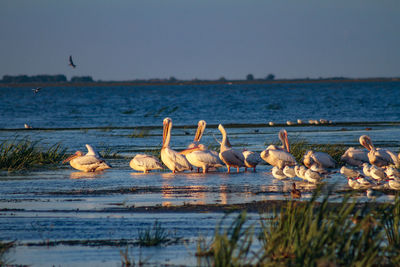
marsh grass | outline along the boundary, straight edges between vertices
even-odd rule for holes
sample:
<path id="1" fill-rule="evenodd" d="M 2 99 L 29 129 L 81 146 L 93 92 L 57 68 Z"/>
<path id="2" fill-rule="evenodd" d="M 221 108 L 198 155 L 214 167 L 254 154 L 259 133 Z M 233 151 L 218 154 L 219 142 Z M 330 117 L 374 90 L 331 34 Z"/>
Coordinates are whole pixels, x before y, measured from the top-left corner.
<path id="1" fill-rule="evenodd" d="M 10 264 L 9 260 L 7 259 L 6 254 L 14 245 L 15 242 L 11 241 L 12 242 L 4 242 L 0 241 L 0 266 L 6 266 Z"/>
<path id="2" fill-rule="evenodd" d="M 303 162 L 303 157 L 308 150 L 312 150 L 318 152 L 324 152 L 329 154 L 339 165 L 343 165 L 343 162 L 341 161 L 341 157 L 348 148 L 348 146 L 341 144 L 311 144 L 304 140 L 300 139 L 296 139 L 290 143 L 290 152 L 295 158 L 298 163 Z M 275 145 L 280 146 L 281 144 L 277 142 Z"/>
<path id="3" fill-rule="evenodd" d="M 142 260 L 141 255 L 141 251 L 139 254 L 139 258 L 137 263 L 134 258 L 131 251 L 129 251 L 128 245 L 125 250 L 120 250 L 121 262 L 121 266 L 126 267 L 140 266 L 144 266 L 148 263 L 147 262 L 146 260 Z"/>
<path id="4" fill-rule="evenodd" d="M 153 225 L 154 226 L 149 226 L 147 229 L 139 231 L 138 244 L 141 246 L 157 246 L 165 243 L 169 241 L 170 240 L 169 235 L 166 229 L 162 227 L 160 223 L 156 220 Z"/>
<path id="5" fill-rule="evenodd" d="M 16 139 L 12 141 L 3 141 L 0 145 L 0 170 L 14 171 L 31 169 L 32 168 L 47 165 L 56 165 L 66 157 L 66 149 L 62 148 L 60 144 L 55 144 L 48 148 L 44 148 L 39 146 L 38 142 L 33 142 L 28 140 L 24 140 L 18 141 Z"/>
<path id="6" fill-rule="evenodd" d="M 199 265 L 216 266 L 400 266 L 400 250 L 399 246 L 400 228 L 400 201 L 398 196 L 394 204 L 369 206 L 368 204 L 361 207 L 351 200 L 351 196 L 347 195 L 340 204 L 330 205 L 326 195 L 320 202 L 316 201 L 322 197 L 319 189 L 309 202 L 288 201 L 279 211 L 275 210 L 265 214 L 272 214 L 260 219 L 260 230 L 258 234 L 253 234 L 253 225 L 246 226 L 246 213 L 239 214 L 232 224 L 226 229 L 222 231 L 217 227 L 214 236 L 208 245 L 203 238 L 199 238 L 196 255 L 200 258 Z M 260 242 L 254 245 L 255 237 Z"/>

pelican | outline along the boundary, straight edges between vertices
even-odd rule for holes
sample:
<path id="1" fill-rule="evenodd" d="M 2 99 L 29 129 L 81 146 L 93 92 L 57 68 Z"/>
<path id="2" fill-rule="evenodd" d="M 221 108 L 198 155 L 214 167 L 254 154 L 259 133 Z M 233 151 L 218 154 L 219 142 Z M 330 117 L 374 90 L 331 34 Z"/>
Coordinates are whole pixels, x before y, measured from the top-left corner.
<path id="1" fill-rule="evenodd" d="M 106 163 L 90 145 L 86 144 L 86 149 L 87 147 L 88 153 L 84 156 L 82 151 L 78 151 L 74 154 L 62 162 L 65 163 L 69 161 L 70 161 L 70 165 L 74 168 L 85 172 L 91 172 L 100 171 L 111 168 L 111 166 Z"/>
<path id="2" fill-rule="evenodd" d="M 142 154 L 137 154 L 130 162 L 130 167 L 135 170 L 139 171 L 143 171 L 143 173 L 148 173 L 150 170 L 163 169 L 162 165 L 156 157 L 150 155 Z"/>
<path id="3" fill-rule="evenodd" d="M 171 136 L 172 120 L 168 117 L 163 120 L 163 142 L 161 150 L 161 159 L 164 164 L 174 173 L 192 169 L 192 167 L 185 157 L 169 147 L 170 139 Z"/>
<path id="4" fill-rule="evenodd" d="M 215 168 L 222 167 L 223 163 L 220 159 L 218 155 L 215 151 L 206 150 L 204 146 L 204 145 L 201 144 L 194 147 L 179 152 L 179 154 L 184 155 L 190 164 L 198 168 L 202 168 L 203 169 L 203 173 L 207 173 L 209 168 Z"/>
<path id="5" fill-rule="evenodd" d="M 303 124 L 303 121 L 301 119 L 297 119 L 297 124 Z"/>
<path id="6" fill-rule="evenodd" d="M 353 166 L 361 167 L 363 164 L 369 162 L 368 156 L 368 152 L 364 150 L 360 149 L 356 149 L 353 147 L 349 147 L 341 157 L 341 160 L 347 164 Z"/>
<path id="7" fill-rule="evenodd" d="M 260 163 L 261 159 L 258 153 L 255 153 L 251 151 L 246 150 L 242 152 L 242 153 L 244 157 L 245 169 L 246 172 L 247 170 L 247 168 L 253 168 L 253 171 L 256 172 L 256 165 L 258 165 Z"/>
<path id="8" fill-rule="evenodd" d="M 24 124 L 24 128 L 27 129 L 32 129 L 32 126 L 28 125 L 29 124 Z"/>
<path id="9" fill-rule="evenodd" d="M 316 164 L 319 168 L 334 168 L 336 163 L 330 155 L 326 153 L 322 152 L 315 152 L 311 150 L 308 150 L 304 156 L 303 160 L 305 167 L 306 165 L 309 169 L 312 165 Z"/>
<path id="10" fill-rule="evenodd" d="M 72 58 L 71 54 L 69 57 L 69 65 L 74 68 L 76 68 L 76 66 L 73 61 Z"/>
<path id="11" fill-rule="evenodd" d="M 282 180 L 287 178 L 287 176 L 283 173 L 282 169 L 280 169 L 276 166 L 274 167 L 273 167 L 271 171 L 272 171 L 273 178 L 274 176 L 277 179 Z"/>
<path id="12" fill-rule="evenodd" d="M 272 145 L 268 146 L 267 149 L 261 152 L 260 155 L 263 160 L 270 164 L 270 165 L 279 167 L 281 169 L 286 166 L 292 166 L 296 165 L 296 161 L 294 157 L 290 154 L 290 150 L 286 129 L 285 131 L 284 129 L 279 132 L 278 136 L 282 143 L 283 144 L 281 148 L 277 147 L 278 146 Z"/>
<path id="13" fill-rule="evenodd" d="M 243 154 L 239 151 L 232 149 L 228 139 L 226 131 L 220 123 L 218 127 L 222 135 L 222 141 L 220 144 L 220 150 L 219 157 L 226 165 L 228 169 L 228 173 L 230 173 L 230 167 L 236 167 L 238 173 L 240 167 L 245 167 L 244 158 Z"/>
<path id="14" fill-rule="evenodd" d="M 188 148 L 193 148 L 200 144 L 201 143 L 199 143 L 201 139 L 203 134 L 206 127 L 206 122 L 204 120 L 200 120 L 198 123 L 198 125 L 194 139 L 192 143 L 190 144 L 189 144 Z"/>
<path id="15" fill-rule="evenodd" d="M 186 159 L 188 160 L 190 164 L 198 168 L 202 168 L 204 173 L 208 172 L 208 168 L 215 168 L 223 166 L 223 162 L 220 160 L 217 152 L 206 149 L 204 145 L 199 143 L 206 127 L 206 123 L 203 119 L 198 122 L 198 127 L 193 142 L 189 145 L 187 149 L 180 152 L 180 154 L 185 155 Z"/>
<path id="16" fill-rule="evenodd" d="M 360 144 L 362 145 L 369 150 L 368 155 L 369 162 L 374 165 L 380 167 L 386 167 L 390 165 L 394 165 L 397 167 L 400 165 L 397 157 L 394 153 L 387 149 L 375 148 L 373 145 L 370 137 L 366 135 L 362 135 L 359 139 Z"/>

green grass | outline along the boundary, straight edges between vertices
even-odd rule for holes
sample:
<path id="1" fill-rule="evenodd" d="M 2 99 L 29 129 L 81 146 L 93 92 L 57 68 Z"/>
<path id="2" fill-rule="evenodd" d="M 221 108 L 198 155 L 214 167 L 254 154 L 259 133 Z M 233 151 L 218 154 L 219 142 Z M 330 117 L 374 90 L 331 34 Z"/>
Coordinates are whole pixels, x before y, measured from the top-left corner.
<path id="1" fill-rule="evenodd" d="M 20 141 L 14 140 L 12 141 L 3 141 L 0 145 L 0 169 L 3 170 L 12 171 L 25 170 L 46 165 L 55 165 L 60 163 L 66 156 L 66 149 L 62 148 L 60 144 L 53 145 L 49 148 L 44 148 L 39 145 L 38 142 L 34 142 L 27 140 L 22 140 Z"/>
<path id="2" fill-rule="evenodd" d="M 167 242 L 170 240 L 169 235 L 165 228 L 162 227 L 160 223 L 156 220 L 153 225 L 154 226 L 150 226 L 146 229 L 145 230 L 139 231 L 138 244 L 141 246 L 157 246 Z"/>
<path id="3" fill-rule="evenodd" d="M 199 238 L 196 254 L 199 258 L 199 265 L 204 266 L 400 266 L 400 199 L 398 195 L 394 204 L 366 206 L 361 207 L 351 200 L 350 195 L 346 196 L 341 203 L 333 205 L 328 202 L 328 196 L 323 197 L 321 202 L 316 201 L 321 195 L 318 189 L 311 200 L 307 202 L 288 201 L 287 205 L 277 211 L 272 211 L 260 219 L 260 232 L 254 232 L 254 225 L 248 225 L 248 220 L 245 213 L 240 213 L 229 227 L 221 231 L 219 225 L 211 241 L 207 244 L 203 238 Z M 261 244 L 261 248 L 254 248 L 254 241 L 256 237 Z"/>

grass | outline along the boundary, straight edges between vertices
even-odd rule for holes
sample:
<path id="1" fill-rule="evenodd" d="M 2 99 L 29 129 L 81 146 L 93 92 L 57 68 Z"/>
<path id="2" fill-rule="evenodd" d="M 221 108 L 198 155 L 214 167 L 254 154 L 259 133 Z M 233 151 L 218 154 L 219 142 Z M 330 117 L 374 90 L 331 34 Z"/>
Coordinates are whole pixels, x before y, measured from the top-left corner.
<path id="1" fill-rule="evenodd" d="M 10 249 L 14 246 L 14 242 L 4 242 L 0 241 L 0 266 L 6 266 L 10 264 L 8 259 L 5 256 L 5 255 L 9 249 Z"/>
<path id="2" fill-rule="evenodd" d="M 311 150 L 318 152 L 324 152 L 329 154 L 339 165 L 343 165 L 341 161 L 341 157 L 348 148 L 349 147 L 343 144 L 311 144 L 304 140 L 295 140 L 294 142 L 290 142 L 290 152 L 295 158 L 298 163 L 303 162 L 303 156 L 305 155 L 306 151 Z M 279 146 L 282 144 L 278 143 L 274 144 Z"/>
<path id="3" fill-rule="evenodd" d="M 141 253 L 139 254 L 139 258 L 138 262 L 135 262 L 135 260 L 133 256 L 130 255 L 133 254 L 129 251 L 128 246 L 127 246 L 125 250 L 126 251 L 120 250 L 121 262 L 121 266 L 126 267 L 140 266 L 144 266 L 148 263 L 147 262 L 145 259 L 144 262 L 141 258 Z"/>
<path id="4" fill-rule="evenodd" d="M 153 225 L 154 226 L 150 226 L 146 229 L 139 232 L 138 242 L 140 246 L 157 246 L 167 242 L 170 240 L 168 232 L 162 227 L 160 223 L 156 220 Z"/>
<path id="5" fill-rule="evenodd" d="M 39 146 L 38 142 L 34 142 L 27 140 L 14 141 L 3 141 L 0 145 L 0 170 L 15 171 L 31 169 L 37 167 L 47 165 L 56 165 L 66 157 L 66 149 L 62 148 L 60 144 L 56 144 L 48 148 L 44 148 Z"/>
<path id="6" fill-rule="evenodd" d="M 218 227 L 209 245 L 200 237 L 198 241 L 197 254 L 200 266 L 400 266 L 400 199 L 398 195 L 394 204 L 379 205 L 371 206 L 367 204 L 360 208 L 356 208 L 356 203 L 352 201 L 350 195 L 346 196 L 341 203 L 334 208 L 328 204 L 328 196 L 323 197 L 321 202 L 316 201 L 321 195 L 318 189 L 310 201 L 306 202 L 289 201 L 280 211 L 271 211 L 269 216 L 260 219 L 260 231 L 255 234 L 253 225 L 248 226 L 248 220 L 245 213 L 239 214 L 230 226 L 222 231 Z M 255 238 L 260 242 L 255 245 Z"/>

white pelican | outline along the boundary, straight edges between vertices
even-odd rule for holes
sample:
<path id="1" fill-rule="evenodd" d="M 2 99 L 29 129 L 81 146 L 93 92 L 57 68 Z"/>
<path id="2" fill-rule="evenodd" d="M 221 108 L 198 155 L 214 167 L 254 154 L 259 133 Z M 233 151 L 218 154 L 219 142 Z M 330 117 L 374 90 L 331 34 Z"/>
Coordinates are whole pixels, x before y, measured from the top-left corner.
<path id="1" fill-rule="evenodd" d="M 274 176 L 277 179 L 282 180 L 287 178 L 287 176 L 283 173 L 282 169 L 280 169 L 276 166 L 274 167 L 273 167 L 271 171 L 272 171 L 273 178 Z"/>
<path id="2" fill-rule="evenodd" d="M 24 124 L 24 128 L 27 129 L 32 129 L 32 126 L 28 125 L 29 124 Z"/>
<path id="3" fill-rule="evenodd" d="M 206 150 L 204 146 L 204 145 L 201 144 L 194 147 L 181 151 L 180 154 L 185 155 L 186 159 L 188 160 L 190 164 L 198 168 L 202 168 L 203 169 L 203 173 L 207 173 L 209 168 L 215 168 L 222 167 L 223 163 L 219 158 L 215 151 Z"/>
<path id="4" fill-rule="evenodd" d="M 295 169 L 288 166 L 286 166 L 283 168 L 283 172 L 287 177 L 292 178 L 296 177 Z"/>
<path id="5" fill-rule="evenodd" d="M 100 171 L 111 168 L 111 166 L 106 163 L 94 150 L 90 145 L 86 144 L 86 147 L 88 151 L 88 153 L 84 155 L 82 151 L 78 151 L 74 154 L 62 162 L 65 163 L 69 161 L 70 161 L 70 165 L 74 168 L 85 172 L 91 172 Z"/>
<path id="6" fill-rule="evenodd" d="M 198 123 L 198 125 L 194 139 L 192 143 L 190 144 L 189 144 L 188 148 L 193 148 L 200 144 L 200 140 L 201 140 L 203 134 L 206 127 L 206 122 L 204 120 L 200 120 Z"/>
<path id="7" fill-rule="evenodd" d="M 186 170 L 190 170 L 193 168 L 192 167 L 185 157 L 169 147 L 171 132 L 172 124 L 172 120 L 168 117 L 163 120 L 163 142 L 161 150 L 161 159 L 164 164 L 174 173 L 178 171 L 179 172 Z"/>
<path id="8" fill-rule="evenodd" d="M 375 148 L 373 145 L 370 137 L 366 135 L 362 135 L 359 139 L 360 144 L 362 145 L 369 150 L 368 156 L 369 160 L 370 163 L 376 166 L 381 167 L 385 167 L 390 165 L 394 165 L 397 167 L 400 165 L 397 157 L 394 153 L 387 149 Z"/>
<path id="9" fill-rule="evenodd" d="M 330 155 L 326 153 L 322 152 L 315 152 L 311 150 L 308 150 L 304 156 L 303 160 L 305 167 L 306 165 L 309 169 L 312 165 L 316 164 L 319 168 L 333 168 L 335 167 L 336 163 Z"/>
<path id="10" fill-rule="evenodd" d="M 297 124 L 303 124 L 303 121 L 301 119 L 297 119 Z"/>
<path id="11" fill-rule="evenodd" d="M 242 153 L 242 152 L 232 149 L 228 139 L 227 134 L 224 128 L 220 123 L 218 127 L 222 135 L 222 141 L 220 144 L 220 150 L 219 157 L 226 165 L 228 169 L 228 173 L 230 173 L 230 167 L 236 167 L 238 173 L 240 167 L 245 167 L 244 159 L 245 161 L 245 159 Z"/>
<path id="12" fill-rule="evenodd" d="M 362 163 L 367 163 L 369 162 L 368 155 L 368 151 L 367 151 L 360 149 L 356 149 L 353 147 L 349 147 L 341 157 L 341 160 L 347 164 L 353 166 L 361 167 L 364 164 Z"/>
<path id="13" fill-rule="evenodd" d="M 143 173 L 148 173 L 150 170 L 163 169 L 162 165 L 156 157 L 150 155 L 142 154 L 137 154 L 130 162 L 130 167 L 135 170 L 139 171 L 143 171 Z"/>
<path id="14" fill-rule="evenodd" d="M 272 145 L 268 146 L 266 150 L 262 151 L 260 154 L 261 158 L 269 164 L 273 166 L 277 166 L 281 169 L 286 166 L 292 166 L 296 165 L 296 161 L 294 157 L 290 154 L 290 150 L 286 129 L 285 131 L 284 129 L 279 132 L 278 136 L 282 143 L 282 148 L 276 147 L 278 146 Z"/>
<path id="15" fill-rule="evenodd" d="M 261 159 L 258 153 L 255 153 L 251 151 L 246 150 L 242 152 L 242 153 L 244 157 L 245 169 L 246 172 L 247 170 L 247 168 L 253 168 L 253 171 L 256 172 L 256 165 L 258 165 L 260 163 Z"/>

